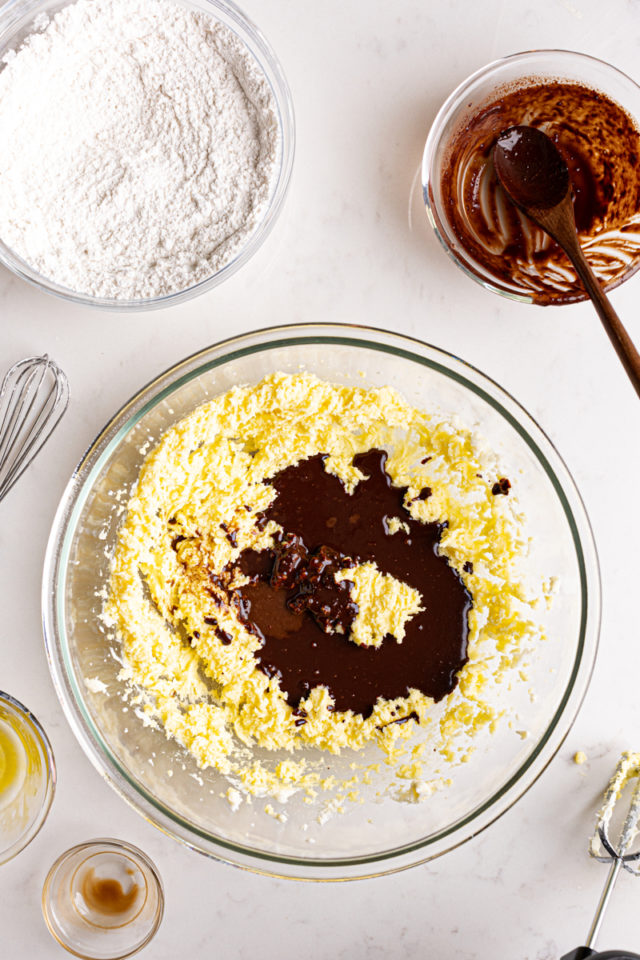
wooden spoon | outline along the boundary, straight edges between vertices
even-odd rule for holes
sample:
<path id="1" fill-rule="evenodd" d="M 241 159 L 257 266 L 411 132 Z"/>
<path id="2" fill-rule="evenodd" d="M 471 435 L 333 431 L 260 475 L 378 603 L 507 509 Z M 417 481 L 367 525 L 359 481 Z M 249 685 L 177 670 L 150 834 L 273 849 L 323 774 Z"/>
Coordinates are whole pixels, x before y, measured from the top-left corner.
<path id="1" fill-rule="evenodd" d="M 580 246 L 575 223 L 568 167 L 551 139 L 539 129 L 527 126 L 512 126 L 501 133 L 494 147 L 493 156 L 496 173 L 511 201 L 556 241 L 572 262 L 639 397 L 640 395 L 640 355 L 590 267 Z"/>

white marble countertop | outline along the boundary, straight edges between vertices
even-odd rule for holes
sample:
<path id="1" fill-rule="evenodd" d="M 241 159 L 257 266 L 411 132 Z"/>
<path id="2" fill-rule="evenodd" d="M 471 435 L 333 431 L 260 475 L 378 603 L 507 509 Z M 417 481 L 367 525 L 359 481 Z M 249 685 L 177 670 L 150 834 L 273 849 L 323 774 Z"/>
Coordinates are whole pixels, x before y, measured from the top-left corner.
<path id="1" fill-rule="evenodd" d="M 161 312 L 135 316 L 98 313 L 49 298 L 4 272 L 0 273 L 2 324 L 1 368 L 32 353 L 49 351 L 68 373 L 72 391 L 71 407 L 55 438 L 0 507 L 0 685 L 33 709 L 51 735 L 58 766 L 59 786 L 49 819 L 33 844 L 0 872 L 0 956 L 37 960 L 65 956 L 48 934 L 39 909 L 42 881 L 55 856 L 73 843 L 99 835 L 118 836 L 142 847 L 156 860 L 166 886 L 166 919 L 145 956 L 159 959 L 224 957 L 290 960 L 301 955 L 328 960 L 393 957 L 475 960 L 552 960 L 583 941 L 607 871 L 585 852 L 602 789 L 622 748 L 640 749 L 639 636 L 635 576 L 640 568 L 640 507 L 638 503 L 640 407 L 589 305 L 546 310 L 509 303 L 478 288 L 448 261 L 426 221 L 416 182 L 426 132 L 442 100 L 466 75 L 498 56 L 539 46 L 577 49 L 609 60 L 640 81 L 640 2 L 631 1 L 565 0 L 513 3 L 497 0 L 394 0 L 326 0 L 320 4 L 249 0 L 244 5 L 274 45 L 290 81 L 297 115 L 298 146 L 291 190 L 281 219 L 262 250 L 237 276 L 196 301 Z M 57 703 L 43 651 L 40 620 L 40 577 L 45 544 L 55 508 L 71 470 L 96 432 L 136 389 L 174 361 L 225 336 L 276 323 L 326 320 L 365 323 L 408 333 L 458 354 L 507 387 L 544 427 L 575 475 L 594 528 L 604 582 L 601 647 L 593 681 L 575 726 L 549 768 L 521 801 L 486 832 L 437 861 L 388 878 L 338 885 L 299 884 L 255 876 L 200 857 L 163 835 L 126 806 L 95 772 L 74 738 Z M 640 883 L 622 875 L 598 942 L 640 951 Z M 640 343 L 639 276 L 613 294 L 614 304 Z M 571 762 L 578 748 L 589 756 L 583 767 Z"/>

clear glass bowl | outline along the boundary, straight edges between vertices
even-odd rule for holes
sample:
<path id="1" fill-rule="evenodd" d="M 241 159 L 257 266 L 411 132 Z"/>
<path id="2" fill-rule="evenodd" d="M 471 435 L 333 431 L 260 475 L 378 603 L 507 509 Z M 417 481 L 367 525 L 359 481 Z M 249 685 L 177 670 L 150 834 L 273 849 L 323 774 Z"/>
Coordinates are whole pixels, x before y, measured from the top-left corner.
<path id="1" fill-rule="evenodd" d="M 431 126 L 424 149 L 422 171 L 423 198 L 430 223 L 448 255 L 467 275 L 487 289 L 519 302 L 534 303 L 534 299 L 523 286 L 506 282 L 498 278 L 472 256 L 459 239 L 453 229 L 442 197 L 441 184 L 444 164 L 447 158 L 447 148 L 453 134 L 482 107 L 491 101 L 499 89 L 526 80 L 556 80 L 580 83 L 601 92 L 622 106 L 640 129 L 640 87 L 628 76 L 606 62 L 577 52 L 562 50 L 535 50 L 515 54 L 490 63 L 473 74 L 455 89 L 442 106 Z M 621 254 L 621 260 L 627 260 L 624 269 L 606 289 L 612 289 L 634 274 L 640 266 L 640 246 L 634 255 Z M 574 302 L 587 299 L 585 294 L 573 297 Z"/>
<path id="2" fill-rule="evenodd" d="M 271 87 L 278 112 L 281 141 L 277 178 L 264 216 L 245 244 L 234 257 L 213 275 L 188 288 L 154 298 L 134 300 L 99 298 L 71 290 L 38 273 L 0 239 L 0 263 L 18 276 L 45 291 L 76 303 L 117 311 L 133 311 L 159 308 L 173 305 L 193 298 L 220 284 L 243 266 L 261 246 L 271 231 L 280 212 L 287 192 L 293 163 L 295 146 L 295 124 L 292 98 L 287 81 L 275 53 L 256 25 L 234 4 L 225 0 L 174 0 L 185 6 L 208 14 L 228 27 L 243 43 L 255 59 Z M 10 0 L 0 8 L 0 71 L 3 58 L 8 51 L 16 49 L 33 30 L 34 19 L 44 13 L 52 16 L 61 8 L 68 5 L 69 0 Z"/>
<path id="3" fill-rule="evenodd" d="M 111 785 L 146 818 L 198 851 L 259 872 L 302 879 L 345 879 L 391 872 L 437 856 L 461 843 L 495 820 L 533 783 L 563 741 L 584 695 L 595 658 L 600 610 L 600 590 L 596 553 L 587 517 L 571 476 L 547 437 L 518 403 L 490 379 L 455 357 L 413 339 L 364 327 L 316 324 L 271 328 L 217 344 L 177 364 L 135 395 L 100 433 L 70 479 L 53 524 L 44 569 L 43 606 L 46 646 L 55 685 L 69 722 L 89 758 Z M 108 550 L 113 546 L 123 507 L 150 442 L 208 398 L 237 385 L 251 383 L 274 371 L 297 372 L 304 369 L 332 382 L 372 386 L 392 385 L 415 407 L 452 414 L 481 434 L 518 478 L 519 499 L 528 516 L 533 537 L 531 562 L 534 575 L 559 577 L 560 587 L 548 616 L 549 639 L 540 645 L 528 682 L 502 688 L 497 706 L 518 710 L 524 740 L 505 723 L 492 735 L 479 735 L 471 761 L 446 772 L 452 784 L 422 803 L 410 804 L 375 797 L 380 781 L 363 794 L 365 801 L 320 826 L 313 811 L 295 795 L 286 806 L 286 823 L 262 813 L 264 801 L 256 800 L 233 812 L 223 795 L 229 783 L 214 770 L 200 771 L 185 751 L 140 720 L 132 708 L 123 713 L 121 667 L 102 631 L 99 615 L 109 572 Z M 327 772 L 348 780 L 352 753 L 327 757 Z"/>
<path id="4" fill-rule="evenodd" d="M 7 862 L 24 849 L 35 837 L 46 820 L 55 793 L 56 771 L 52 748 L 42 726 L 26 707 L 10 695 L 0 691 L 0 864 Z"/>
<path id="5" fill-rule="evenodd" d="M 96 839 L 78 845 L 64 852 L 50 868 L 43 887 L 42 898 L 43 915 L 50 933 L 67 951 L 86 960 L 123 960 L 142 950 L 155 935 L 162 920 L 164 909 L 163 885 L 155 865 L 140 849 L 122 841 L 111 839 Z"/>

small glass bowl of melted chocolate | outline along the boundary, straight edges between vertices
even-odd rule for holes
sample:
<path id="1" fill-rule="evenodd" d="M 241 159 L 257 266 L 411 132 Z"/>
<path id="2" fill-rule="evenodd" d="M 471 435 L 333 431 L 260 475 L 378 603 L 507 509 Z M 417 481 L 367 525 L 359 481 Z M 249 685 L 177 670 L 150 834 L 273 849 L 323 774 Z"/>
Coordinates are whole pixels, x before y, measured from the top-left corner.
<path id="1" fill-rule="evenodd" d="M 425 146 L 422 171 L 423 193 L 428 216 L 445 249 L 464 271 L 487 288 L 516 300 L 544 305 L 568 303 L 586 299 L 586 293 L 567 257 L 548 236 L 510 203 L 497 180 L 491 157 L 498 133 L 510 126 L 524 124 L 539 128 L 552 138 L 567 163 L 571 176 L 577 229 L 584 252 L 604 286 L 612 289 L 640 268 L 640 88 L 629 77 L 603 61 L 568 51 L 536 51 L 507 57 L 478 71 L 452 93 L 435 119 Z"/>

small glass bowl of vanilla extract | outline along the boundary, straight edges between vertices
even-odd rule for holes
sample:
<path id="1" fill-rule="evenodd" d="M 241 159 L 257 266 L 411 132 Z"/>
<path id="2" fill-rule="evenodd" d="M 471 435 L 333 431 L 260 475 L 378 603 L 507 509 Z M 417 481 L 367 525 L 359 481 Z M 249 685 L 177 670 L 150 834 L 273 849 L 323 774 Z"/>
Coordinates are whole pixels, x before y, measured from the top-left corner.
<path id="1" fill-rule="evenodd" d="M 44 884 L 42 898 L 43 915 L 50 933 L 67 951 L 86 960 L 122 960 L 135 954 L 148 944 L 159 928 L 164 913 L 164 895 L 162 881 L 154 864 L 145 853 L 131 844 L 111 838 L 102 838 L 79 844 L 61 854 L 49 871 Z"/>

